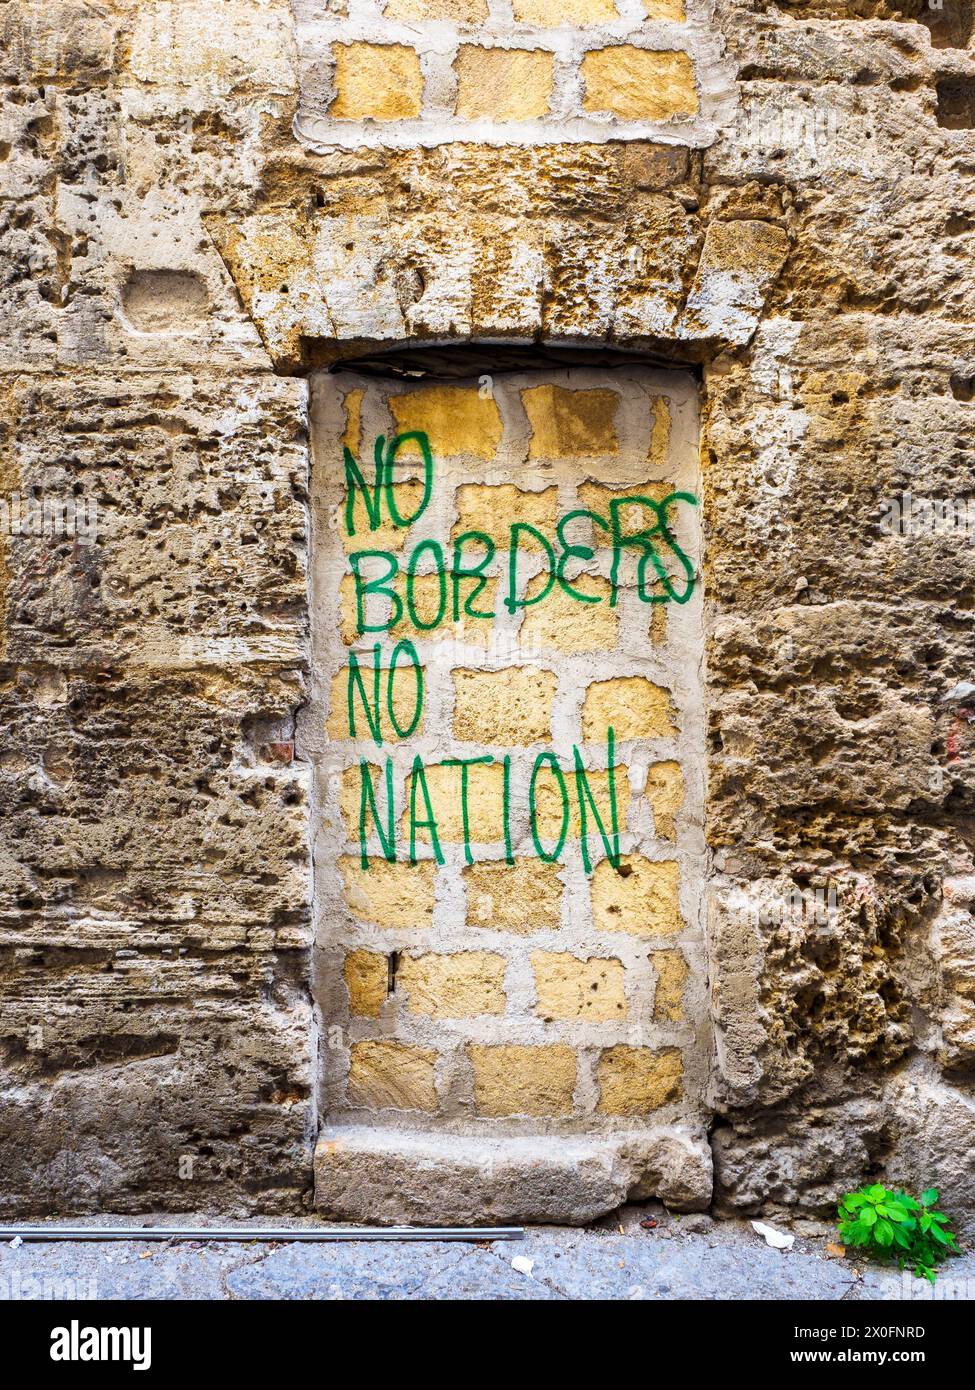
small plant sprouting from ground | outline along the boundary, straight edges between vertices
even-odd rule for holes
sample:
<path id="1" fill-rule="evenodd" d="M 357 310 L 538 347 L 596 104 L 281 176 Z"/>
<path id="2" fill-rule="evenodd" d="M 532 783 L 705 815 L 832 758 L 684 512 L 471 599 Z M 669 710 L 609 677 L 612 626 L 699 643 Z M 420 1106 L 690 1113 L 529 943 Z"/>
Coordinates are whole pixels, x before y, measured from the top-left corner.
<path id="1" fill-rule="evenodd" d="M 863 1249 L 876 1258 L 887 1261 L 896 1260 L 902 1269 L 910 1265 L 916 1277 L 923 1277 L 934 1283 L 936 1276 L 935 1265 L 950 1255 L 959 1253 L 959 1248 L 948 1217 L 937 1209 L 939 1194 L 936 1189 L 928 1189 L 917 1199 L 901 1191 L 895 1191 L 876 1183 L 845 1195 L 838 1206 L 838 1235 L 844 1245 Z"/>

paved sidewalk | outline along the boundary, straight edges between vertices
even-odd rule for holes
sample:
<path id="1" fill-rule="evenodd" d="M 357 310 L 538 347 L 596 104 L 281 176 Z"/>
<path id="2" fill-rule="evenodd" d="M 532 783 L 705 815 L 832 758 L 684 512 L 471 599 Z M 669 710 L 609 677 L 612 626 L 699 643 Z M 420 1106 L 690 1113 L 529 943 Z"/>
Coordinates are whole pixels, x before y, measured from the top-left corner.
<path id="1" fill-rule="evenodd" d="M 480 1299 L 492 1300 L 677 1299 L 865 1300 L 930 1297 L 929 1286 L 896 1272 L 865 1267 L 852 1260 L 826 1258 L 829 1228 L 799 1221 L 794 1248 L 784 1252 L 769 1248 L 747 1222 L 715 1222 L 705 1216 L 674 1217 L 655 1205 L 626 1208 L 620 1216 L 583 1230 L 560 1227 L 530 1227 L 521 1241 L 473 1244 L 440 1242 L 245 1243 L 59 1242 L 0 1245 L 0 1298 L 377 1300 Z M 975 1297 L 975 1255 L 948 1262 L 936 1293 L 943 1298 Z M 92 1218 L 70 1225 L 214 1225 L 213 1217 Z M 643 1230 L 638 1222 L 649 1216 L 659 1221 L 656 1230 Z"/>

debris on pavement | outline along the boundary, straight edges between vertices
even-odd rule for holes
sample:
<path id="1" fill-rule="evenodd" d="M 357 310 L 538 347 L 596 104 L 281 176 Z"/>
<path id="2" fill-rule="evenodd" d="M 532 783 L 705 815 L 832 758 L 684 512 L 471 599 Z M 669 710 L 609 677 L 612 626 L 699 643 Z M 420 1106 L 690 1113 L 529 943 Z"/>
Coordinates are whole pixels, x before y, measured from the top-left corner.
<path id="1" fill-rule="evenodd" d="M 794 1244 L 795 1238 L 793 1234 L 780 1231 L 764 1222 L 753 1220 L 751 1224 L 752 1228 L 763 1237 L 767 1245 L 774 1249 L 785 1250 L 790 1250 Z"/>

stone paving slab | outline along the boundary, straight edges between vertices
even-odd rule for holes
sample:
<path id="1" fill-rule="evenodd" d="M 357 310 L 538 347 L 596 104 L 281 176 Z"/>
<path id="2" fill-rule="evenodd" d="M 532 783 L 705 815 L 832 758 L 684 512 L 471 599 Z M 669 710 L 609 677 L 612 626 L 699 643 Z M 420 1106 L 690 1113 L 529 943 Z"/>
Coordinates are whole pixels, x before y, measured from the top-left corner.
<path id="1" fill-rule="evenodd" d="M 521 1241 L 486 1243 L 383 1241 L 260 1243 L 46 1242 L 0 1245 L 0 1299 L 142 1299 L 357 1301 L 447 1300 L 839 1300 L 856 1301 L 930 1297 L 927 1285 L 892 1272 L 826 1257 L 827 1227 L 813 1235 L 798 1235 L 791 1251 L 771 1250 L 746 1222 L 713 1222 L 708 1216 L 672 1217 L 656 1208 L 657 1229 L 647 1231 L 638 1224 L 648 1209 L 638 1207 L 593 1228 L 540 1227 L 528 1229 Z M 946 1265 L 937 1295 L 954 1299 L 975 1297 L 975 1256 L 965 1256 Z M 215 1225 L 208 1217 L 124 1218 L 94 1218 L 71 1224 Z M 292 1224 L 314 1226 L 310 1218 Z"/>
<path id="2" fill-rule="evenodd" d="M 647 1233 L 619 1235 L 559 1231 L 531 1233 L 524 1243 L 524 1253 L 536 1261 L 531 1275 L 571 1299 L 737 1299 L 741 1298 L 802 1299 L 839 1299 L 849 1292 L 855 1281 L 849 1270 L 820 1256 L 792 1251 L 786 1256 L 743 1234 L 740 1242 L 723 1243 L 695 1234 L 663 1240 Z"/>

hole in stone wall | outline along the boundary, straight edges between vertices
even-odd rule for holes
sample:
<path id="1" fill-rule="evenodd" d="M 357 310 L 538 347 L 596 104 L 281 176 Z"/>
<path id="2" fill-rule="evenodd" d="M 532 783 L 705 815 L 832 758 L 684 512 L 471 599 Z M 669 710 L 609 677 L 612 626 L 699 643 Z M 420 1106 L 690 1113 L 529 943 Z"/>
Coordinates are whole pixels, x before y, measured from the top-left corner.
<path id="1" fill-rule="evenodd" d="M 643 365 L 654 366 L 674 366 L 674 355 L 657 354 L 647 351 L 630 351 L 614 348 L 587 348 L 537 343 L 454 343 L 447 345 L 405 346 L 379 350 L 334 365 L 330 371 L 337 373 L 348 371 L 370 376 L 420 380 L 425 378 L 450 379 L 475 378 L 481 375 L 561 367 L 597 367 L 602 369 Z"/>
<path id="2" fill-rule="evenodd" d="M 952 394 L 955 399 L 964 402 L 971 402 L 975 397 L 975 376 L 963 376 L 959 374 L 953 374 L 950 379 L 950 385 Z"/>
<path id="3" fill-rule="evenodd" d="M 205 285 L 201 276 L 195 273 L 168 269 L 132 270 L 122 289 L 121 299 L 123 312 L 133 327 L 139 331 L 152 333 L 170 331 L 184 327 L 188 321 L 202 318 L 206 310 L 208 299 Z"/>
<path id="4" fill-rule="evenodd" d="M 944 128 L 955 129 L 975 129 L 975 79 L 959 77 L 954 77 L 937 82 L 937 95 L 938 99 L 937 116 L 938 125 Z"/>

